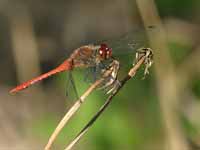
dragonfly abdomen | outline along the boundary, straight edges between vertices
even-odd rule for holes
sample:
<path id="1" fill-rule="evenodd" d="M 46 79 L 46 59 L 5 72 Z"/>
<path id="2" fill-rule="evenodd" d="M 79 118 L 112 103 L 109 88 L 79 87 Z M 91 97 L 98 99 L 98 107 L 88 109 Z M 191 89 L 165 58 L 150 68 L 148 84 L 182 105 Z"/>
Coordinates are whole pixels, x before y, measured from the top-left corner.
<path id="1" fill-rule="evenodd" d="M 71 59 L 68 59 L 65 61 L 60 65 L 56 68 L 46 73 L 39 76 L 28 81 L 21 84 L 14 88 L 15 89 L 10 90 L 10 93 L 14 93 L 22 90 L 29 87 L 30 86 L 35 83 L 51 76 L 60 72 L 67 71 L 71 70 L 73 68 Z"/>

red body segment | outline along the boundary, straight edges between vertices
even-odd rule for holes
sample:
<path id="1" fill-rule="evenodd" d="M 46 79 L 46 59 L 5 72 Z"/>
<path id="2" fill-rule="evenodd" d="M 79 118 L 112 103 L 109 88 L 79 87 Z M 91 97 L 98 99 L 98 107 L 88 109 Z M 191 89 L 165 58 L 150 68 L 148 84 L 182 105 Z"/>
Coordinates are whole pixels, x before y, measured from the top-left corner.
<path id="1" fill-rule="evenodd" d="M 15 89 L 10 90 L 10 93 L 14 93 L 24 89 L 37 82 L 49 77 L 50 76 L 60 72 L 67 71 L 71 70 L 72 68 L 72 62 L 69 60 L 64 61 L 61 65 L 60 65 L 56 68 L 46 73 L 39 76 L 28 81 L 21 84 L 14 88 Z"/>

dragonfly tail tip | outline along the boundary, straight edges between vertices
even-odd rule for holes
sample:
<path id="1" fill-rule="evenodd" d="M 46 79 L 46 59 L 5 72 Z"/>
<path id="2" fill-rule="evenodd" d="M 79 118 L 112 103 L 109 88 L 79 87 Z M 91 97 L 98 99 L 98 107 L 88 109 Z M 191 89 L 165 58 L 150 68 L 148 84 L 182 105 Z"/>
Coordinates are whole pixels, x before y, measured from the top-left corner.
<path id="1" fill-rule="evenodd" d="M 17 92 L 18 91 L 14 88 L 15 89 L 12 89 L 8 92 L 11 94 L 13 94 Z"/>

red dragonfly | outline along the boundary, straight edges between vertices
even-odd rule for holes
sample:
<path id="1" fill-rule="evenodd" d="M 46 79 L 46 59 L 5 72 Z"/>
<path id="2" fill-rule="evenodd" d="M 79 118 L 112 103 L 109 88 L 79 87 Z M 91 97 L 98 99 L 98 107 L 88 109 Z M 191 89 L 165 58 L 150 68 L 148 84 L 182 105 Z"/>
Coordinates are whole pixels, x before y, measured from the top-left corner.
<path id="1" fill-rule="evenodd" d="M 101 66 L 101 69 L 98 70 L 105 69 L 106 65 L 102 68 L 103 62 L 114 59 L 112 55 L 112 48 L 114 48 L 116 53 L 120 53 L 120 51 L 127 53 L 127 49 L 130 50 L 131 48 L 131 52 L 135 49 L 139 48 L 141 45 L 144 46 L 144 34 L 143 30 L 142 33 L 137 31 L 142 31 L 140 30 L 136 30 L 136 31 L 126 34 L 117 40 L 105 41 L 110 44 L 108 45 L 104 43 L 102 44 L 91 44 L 83 46 L 74 50 L 72 54 L 64 62 L 54 69 L 37 77 L 30 80 L 19 85 L 11 90 L 10 89 L 10 93 L 15 93 L 24 89 L 35 83 L 51 76 L 60 72 L 73 70 L 75 68 L 89 68 L 93 67 L 97 68 Z"/>
<path id="2" fill-rule="evenodd" d="M 112 57 L 112 49 L 107 46 L 107 44 L 102 44 L 98 45 L 89 45 L 83 46 L 75 50 L 69 57 L 69 58 L 64 61 L 64 62 L 54 69 L 37 77 L 30 80 L 19 85 L 10 91 L 10 93 L 14 93 L 22 90 L 37 82 L 49 77 L 50 76 L 56 74 L 60 72 L 66 71 L 70 71 L 75 68 L 86 68 L 96 66 L 98 66 L 102 61 L 110 59 L 114 59 Z"/>

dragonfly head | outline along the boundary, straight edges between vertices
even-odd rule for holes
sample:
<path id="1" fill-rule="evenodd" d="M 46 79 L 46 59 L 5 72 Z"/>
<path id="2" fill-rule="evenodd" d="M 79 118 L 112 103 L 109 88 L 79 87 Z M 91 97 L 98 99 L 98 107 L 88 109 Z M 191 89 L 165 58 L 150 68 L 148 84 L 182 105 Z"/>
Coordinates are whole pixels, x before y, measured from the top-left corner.
<path id="1" fill-rule="evenodd" d="M 105 43 L 101 44 L 99 49 L 98 50 L 98 54 L 102 60 L 109 59 L 112 55 L 112 48 L 110 48 L 106 45 L 108 44 L 103 44 Z"/>

